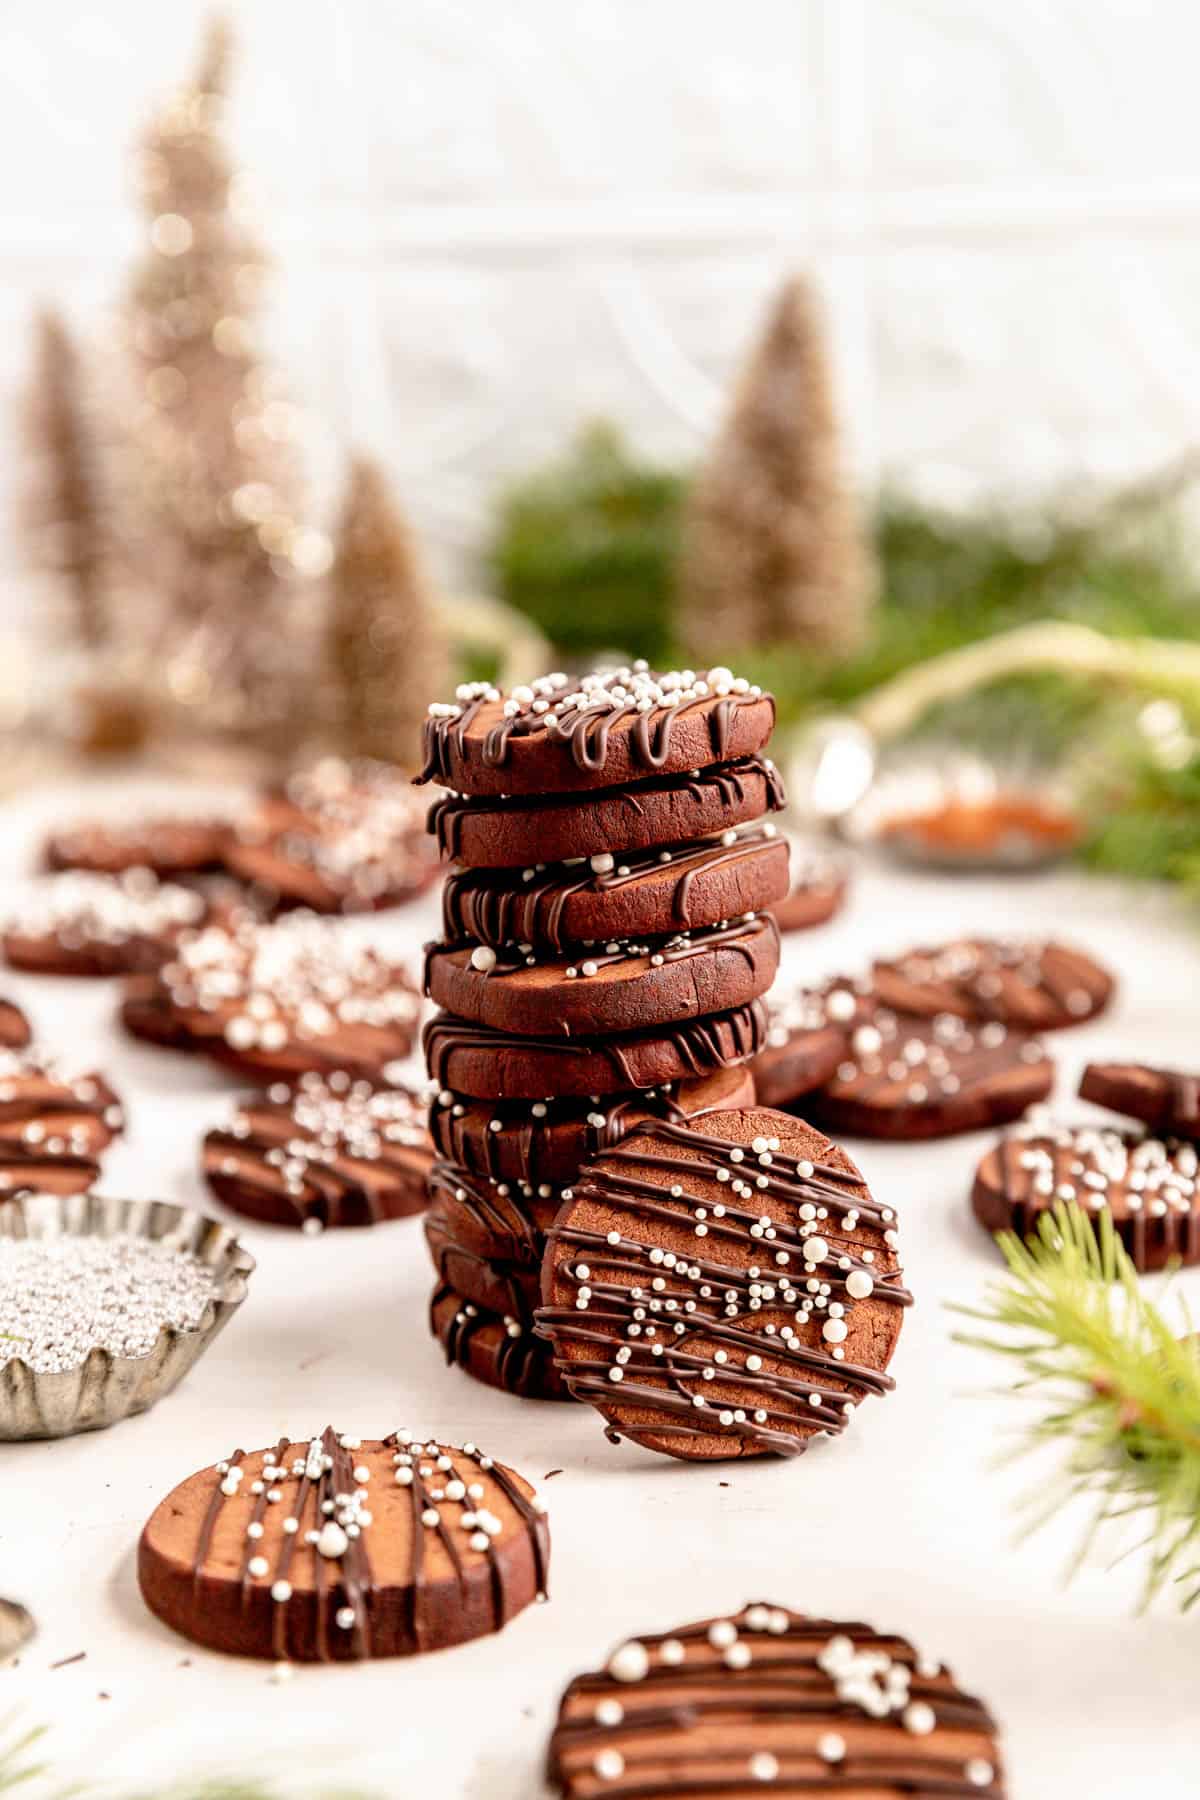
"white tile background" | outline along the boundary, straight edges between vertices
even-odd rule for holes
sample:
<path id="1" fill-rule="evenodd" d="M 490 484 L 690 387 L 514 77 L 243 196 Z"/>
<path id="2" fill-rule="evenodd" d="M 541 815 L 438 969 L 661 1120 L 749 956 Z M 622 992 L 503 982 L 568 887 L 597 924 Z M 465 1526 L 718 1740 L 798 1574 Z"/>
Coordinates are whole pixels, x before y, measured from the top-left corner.
<path id="1" fill-rule="evenodd" d="M 468 580 L 496 484 L 555 449 L 584 414 L 615 415 L 652 452 L 693 454 L 719 411 L 722 387 L 773 283 L 791 266 L 813 270 L 827 292 L 855 464 L 866 481 L 893 477 L 949 497 L 1144 471 L 1190 443 L 1200 427 L 1200 172 L 1193 115 L 1200 12 L 1170 0 L 739 0 L 601 0 L 565 5 L 559 0 L 240 0 L 235 139 L 263 202 L 265 234 L 278 259 L 273 338 L 320 427 L 314 471 L 319 495 L 349 442 L 382 450 L 446 567 Z M 0 502 L 13 484 L 12 404 L 28 349 L 27 319 L 37 294 L 59 296 L 83 326 L 97 327 L 138 239 L 126 153 L 139 115 L 190 64 L 201 0 L 8 0 L 0 17 Z M 14 549 L 0 537 L 0 618 L 23 607 Z"/>

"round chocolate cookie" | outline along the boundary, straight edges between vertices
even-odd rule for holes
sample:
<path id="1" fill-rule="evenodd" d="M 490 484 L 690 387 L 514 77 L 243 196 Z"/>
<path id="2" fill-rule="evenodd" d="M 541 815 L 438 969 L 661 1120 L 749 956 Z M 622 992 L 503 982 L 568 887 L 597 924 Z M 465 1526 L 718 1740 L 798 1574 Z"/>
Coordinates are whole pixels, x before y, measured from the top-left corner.
<path id="1" fill-rule="evenodd" d="M 772 822 L 729 828 L 716 838 L 616 855 L 608 851 L 569 863 L 511 871 L 453 869 L 443 888 L 443 934 L 449 942 L 468 940 L 495 947 L 526 941 L 559 949 L 571 944 L 670 934 L 772 908 L 778 917 L 778 904 L 787 891 L 789 849 Z"/>
<path id="2" fill-rule="evenodd" d="M 32 1033 L 28 1018 L 20 1006 L 12 1001 L 0 997 L 0 1047 L 18 1049 L 28 1046 L 32 1040 Z"/>
<path id="3" fill-rule="evenodd" d="M 1200 1141 L 1200 1075 L 1135 1063 L 1089 1063 L 1084 1070 L 1079 1089 L 1081 1097 L 1133 1118 L 1137 1118 L 1154 1130 Z"/>
<path id="4" fill-rule="evenodd" d="M 96 1158 L 124 1128 L 124 1111 L 112 1088 L 97 1072 L 69 1070 L 59 1059 L 39 1050 L 0 1050 L 0 1150 L 5 1156 L 22 1155 L 47 1159 Z"/>
<path id="5" fill-rule="evenodd" d="M 542 1507 L 528 1482 L 470 1445 L 458 1450 L 401 1430 L 380 1441 L 341 1437 L 329 1429 L 309 1443 L 282 1438 L 274 1449 L 233 1455 L 185 1480 L 158 1506 L 143 1530 L 138 1549 L 138 1580 L 145 1603 L 167 1626 L 206 1647 L 230 1654 L 301 1661 L 344 1661 L 412 1654 L 445 1648 L 496 1632 L 546 1590 L 550 1538 Z"/>
<path id="6" fill-rule="evenodd" d="M 562 1205 L 561 1189 L 549 1183 L 501 1180 L 475 1175 L 451 1162 L 435 1161 L 428 1182 L 431 1204 L 439 1216 L 440 1235 L 477 1258 L 493 1263 L 518 1265 L 535 1276 L 533 1295 L 535 1305 L 546 1236 Z M 469 1287 L 450 1282 L 469 1298 L 479 1298 Z"/>
<path id="7" fill-rule="evenodd" d="M 287 1078 L 307 1071 L 348 1073 L 384 1081 L 391 1066 L 408 1055 L 414 1040 L 421 999 L 404 971 L 369 949 L 354 945 L 332 923 L 297 914 L 264 927 L 244 918 L 228 926 L 209 926 L 180 942 L 171 958 L 151 977 L 130 977 L 120 1015 L 130 1033 L 159 1044 L 201 1052 L 253 1079 Z"/>
<path id="8" fill-rule="evenodd" d="M 582 946 L 570 957 L 544 957 L 528 942 L 503 947 L 432 945 L 426 953 L 425 987 L 432 1000 L 458 1017 L 519 1035 L 593 1037 L 610 1032 L 630 1032 L 748 1005 L 768 989 L 778 968 L 779 933 L 771 914 L 751 915 L 659 939 L 611 941 Z"/>
<path id="9" fill-rule="evenodd" d="M 355 764 L 332 757 L 291 778 L 282 792 L 265 797 L 257 812 L 236 828 L 224 856 L 229 870 L 270 898 L 277 908 L 302 907 L 329 914 L 371 911 L 402 904 L 425 891 L 437 876 L 437 860 L 425 830 L 426 805 L 396 768 L 378 763 Z"/>
<path id="10" fill-rule="evenodd" d="M 459 1367 L 481 1383 L 521 1398 L 563 1401 L 571 1397 L 561 1381 L 549 1346 L 513 1315 L 506 1316 L 478 1306 L 441 1283 L 434 1289 L 430 1305 L 430 1329 L 442 1345 L 447 1363 Z"/>
<path id="11" fill-rule="evenodd" d="M 768 996 L 768 1021 L 764 1045 L 752 1064 L 757 1098 L 762 1105 L 787 1108 L 827 1081 L 846 1057 L 853 1023 L 870 1015 L 870 1003 L 864 986 L 848 980 L 836 980 L 821 989 L 797 988 Z"/>
<path id="12" fill-rule="evenodd" d="M 916 1796 L 1003 1799 L 1007 1793 L 994 1720 L 981 1702 L 961 1690 L 948 1669 L 921 1654 L 904 1638 L 880 1634 L 864 1624 L 810 1618 L 771 1604 L 754 1603 L 739 1613 L 629 1640 L 614 1651 L 604 1668 L 574 1678 L 563 1695 L 548 1754 L 548 1780 L 564 1800 L 593 1800 L 602 1793 L 618 1800 L 748 1800 L 761 1793 L 869 1800 Z"/>
<path id="13" fill-rule="evenodd" d="M 997 1021 L 972 1022 L 950 1013 L 932 1017 L 897 1014 L 880 1005 L 851 1032 L 848 1050 L 833 1076 L 804 1103 L 806 1112 L 833 1131 L 860 1136 L 910 1141 L 952 1135 L 1015 1120 L 1031 1105 L 1046 1098 L 1053 1086 L 1054 1066 L 1040 1042 Z"/>
<path id="14" fill-rule="evenodd" d="M 0 939 L 7 964 L 24 971 L 64 976 L 109 977 L 153 969 L 169 954 L 171 945 L 185 930 L 197 928 L 210 910 L 202 894 L 174 883 L 162 883 L 146 869 L 133 869 L 118 877 L 72 870 L 47 878 L 5 922 Z"/>
<path id="15" fill-rule="evenodd" d="M 430 1128 L 439 1156 L 469 1172 L 499 1181 L 562 1185 L 574 1179 L 582 1163 L 618 1141 L 636 1122 L 656 1115 L 682 1119 L 754 1104 L 755 1088 L 749 1067 L 737 1064 L 697 1079 L 637 1093 L 586 1100 L 477 1101 L 445 1089 L 438 1093 L 430 1110 Z"/>
<path id="16" fill-rule="evenodd" d="M 813 1437 L 841 1433 L 864 1396 L 888 1392 L 894 1384 L 886 1374 L 910 1297 L 902 1285 L 893 1212 L 873 1201 L 862 1176 L 840 1147 L 790 1116 L 762 1108 L 714 1115 L 684 1124 L 651 1120 L 585 1168 L 570 1189 L 547 1242 L 538 1328 L 553 1344 L 558 1371 L 571 1393 L 598 1408 L 614 1437 L 625 1437 L 665 1454 L 696 1460 L 802 1452 Z"/>
<path id="17" fill-rule="evenodd" d="M 427 825 L 444 857 L 477 869 L 515 868 L 532 882 L 548 866 L 613 855 L 615 868 L 634 868 L 632 858 L 652 849 L 673 859 L 673 846 L 709 838 L 756 821 L 785 804 L 784 786 L 772 762 L 756 757 L 581 797 L 554 794 L 485 800 L 449 795 L 430 806 Z"/>
<path id="18" fill-rule="evenodd" d="M 427 1205 L 426 1180 L 435 1156 L 427 1125 L 428 1100 L 407 1086 L 379 1087 L 339 1071 L 326 1077 L 308 1072 L 293 1087 L 275 1083 L 264 1097 L 243 1101 L 228 1129 L 210 1131 L 203 1140 L 202 1170 L 215 1195 L 234 1210 L 263 1222 L 295 1226 L 313 1234 L 326 1227 L 357 1227 L 412 1215 Z"/>
<path id="19" fill-rule="evenodd" d="M 1022 1030 L 1043 1031 L 1081 1024 L 1103 1010 L 1113 993 L 1114 979 L 1086 954 L 1049 940 L 969 940 L 953 942 L 932 950 L 916 950 L 892 961 L 876 961 L 872 973 L 879 1001 L 897 1011 L 929 1015 L 954 1014 L 969 1020 L 996 1020 Z"/>
<path id="20" fill-rule="evenodd" d="M 58 828 L 45 841 L 42 863 L 48 870 L 79 870 L 119 876 L 133 869 L 145 869 L 163 879 L 221 870 L 230 829 L 230 819 L 210 816 L 154 815 L 140 820 L 102 823 L 82 821 Z"/>
<path id="21" fill-rule="evenodd" d="M 425 1219 L 425 1237 L 440 1286 L 453 1289 L 462 1299 L 505 1319 L 513 1319 L 525 1329 L 531 1331 L 540 1293 L 540 1259 L 532 1262 L 498 1259 L 481 1253 L 456 1240 L 453 1222 L 444 1208 L 435 1204 Z"/>
<path id="22" fill-rule="evenodd" d="M 577 680 L 556 672 L 506 694 L 481 681 L 460 686 L 452 703 L 431 705 L 425 727 L 425 763 L 417 781 L 435 781 L 457 792 L 472 795 L 538 794 L 610 787 L 655 775 L 681 773 L 755 753 L 770 737 L 775 721 L 774 699 L 725 668 L 656 672 L 640 661 L 630 666 L 587 674 Z"/>
<path id="23" fill-rule="evenodd" d="M 1039 1218 L 1059 1203 L 1074 1203 L 1095 1214 L 1107 1213 L 1138 1270 L 1156 1270 L 1177 1259 L 1187 1265 L 1200 1261 L 1200 1161 L 1193 1143 L 1094 1126 L 1059 1127 L 1039 1111 L 1018 1125 L 984 1156 L 977 1171 L 972 1194 L 972 1207 L 981 1224 L 992 1233 L 1008 1229 L 1023 1237 L 1035 1233 Z"/>
<path id="24" fill-rule="evenodd" d="M 439 1089 L 450 1089 L 481 1099 L 539 1099 L 546 1095 L 581 1098 L 655 1087 L 712 1072 L 752 1056 L 760 1048 L 765 1027 L 765 1008 L 760 1000 L 748 1006 L 651 1030 L 584 1039 L 517 1036 L 438 1012 L 424 1028 L 423 1041 L 430 1075 Z"/>
<path id="25" fill-rule="evenodd" d="M 771 907 L 781 931 L 805 930 L 826 922 L 840 910 L 846 897 L 847 879 L 845 869 L 833 858 L 789 836 L 790 860 L 790 882 L 786 894 Z"/>

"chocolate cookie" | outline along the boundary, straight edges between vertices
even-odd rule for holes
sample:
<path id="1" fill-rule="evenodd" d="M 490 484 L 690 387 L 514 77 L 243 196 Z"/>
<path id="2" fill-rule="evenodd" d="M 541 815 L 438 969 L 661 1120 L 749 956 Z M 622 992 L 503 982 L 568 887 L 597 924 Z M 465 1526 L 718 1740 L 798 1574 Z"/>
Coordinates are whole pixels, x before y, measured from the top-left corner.
<path id="1" fill-rule="evenodd" d="M 282 792 L 266 796 L 256 812 L 237 827 L 226 850 L 225 863 L 234 874 L 271 898 L 278 908 L 303 907 L 326 914 L 372 911 L 401 904 L 426 891 L 437 875 L 436 858 L 425 831 L 426 805 L 396 768 L 378 763 L 355 764 L 332 757 L 291 778 Z"/>
<path id="2" fill-rule="evenodd" d="M 333 924 L 296 914 L 266 927 L 244 920 L 230 927 L 210 927 L 190 935 L 153 977 L 130 977 L 120 1013 L 130 1033 L 164 1045 L 201 1052 L 254 1079 L 287 1078 L 307 1071 L 348 1073 L 378 1080 L 411 1050 L 421 1001 L 405 972 L 367 948 L 353 945 Z"/>
<path id="3" fill-rule="evenodd" d="M 430 1305 L 430 1330 L 442 1345 L 447 1363 L 456 1365 L 481 1383 L 521 1398 L 563 1401 L 570 1398 L 558 1374 L 550 1347 L 512 1315 L 505 1316 L 482 1308 L 440 1283 L 432 1294 Z"/>
<path id="4" fill-rule="evenodd" d="M 99 1073 L 70 1071 L 60 1060 L 42 1051 L 0 1049 L 0 1147 L 5 1154 L 34 1152 L 43 1157 L 96 1157 L 124 1128 L 124 1111 L 113 1090 Z"/>
<path id="5" fill-rule="evenodd" d="M 0 997 L 0 1048 L 22 1048 L 29 1045 L 32 1040 L 32 1031 L 27 1017 L 21 1007 L 15 1002 Z"/>
<path id="6" fill-rule="evenodd" d="M 1114 979 L 1087 955 L 1050 940 L 960 940 L 932 950 L 915 950 L 893 961 L 876 961 L 872 973 L 880 1002 L 898 1011 L 931 1015 L 952 1014 L 971 1020 L 996 1020 L 1022 1030 L 1045 1031 L 1083 1023 L 1103 1010 L 1113 993 Z"/>
<path id="7" fill-rule="evenodd" d="M 790 881 L 786 895 L 771 906 L 781 931 L 805 930 L 826 922 L 841 909 L 846 896 L 847 880 L 845 869 L 833 858 L 789 836 L 790 860 Z"/>
<path id="8" fill-rule="evenodd" d="M 185 1480 L 153 1512 L 138 1543 L 138 1580 L 146 1605 L 172 1629 L 206 1647 L 230 1654 L 301 1661 L 348 1661 L 419 1653 L 449 1647 L 498 1631 L 546 1589 L 550 1540 L 542 1506 L 527 1481 L 470 1445 L 458 1450 L 401 1430 L 380 1441 L 339 1436 L 329 1429 L 309 1443 L 282 1438 L 274 1449 L 233 1455 Z"/>
<path id="9" fill-rule="evenodd" d="M 718 1795 L 745 1800 L 760 1792 L 876 1800 L 917 1796 L 1004 1798 L 1007 1791 L 994 1721 L 982 1702 L 961 1691 L 948 1669 L 918 1653 L 904 1638 L 876 1633 L 870 1626 L 807 1617 L 776 1606 L 756 1602 L 739 1613 L 629 1640 L 614 1651 L 604 1668 L 574 1678 L 563 1695 L 548 1754 L 548 1781 L 567 1800 L 592 1800 L 601 1793 L 622 1800 L 689 1800 Z"/>
<path id="10" fill-rule="evenodd" d="M 1200 1261 L 1200 1195 L 1197 1178 L 1200 1165 L 1195 1144 L 1095 1126 L 1060 1127 L 1039 1113 L 1021 1122 L 982 1159 L 975 1177 L 971 1203 L 977 1219 L 990 1231 L 1012 1230 L 1022 1237 L 1035 1234 L 1039 1217 L 1059 1203 L 1075 1203 L 1095 1214 L 1107 1212 L 1138 1270 L 1156 1270 L 1176 1259 L 1188 1265 Z"/>
<path id="11" fill-rule="evenodd" d="M 758 820 L 785 804 L 784 786 L 772 762 L 749 757 L 732 763 L 591 794 L 584 799 L 553 794 L 487 801 L 450 795 L 432 804 L 427 822 L 443 856 L 477 869 L 514 868 L 531 881 L 547 866 L 612 855 L 615 868 L 633 866 L 632 858 L 652 849 L 662 856 L 673 856 L 673 846 L 715 836 Z"/>
<path id="12" fill-rule="evenodd" d="M 1135 1063 L 1091 1063 L 1086 1066 L 1079 1087 L 1081 1097 L 1143 1122 L 1156 1131 L 1173 1133 L 1182 1137 L 1200 1140 L 1200 1075 Z"/>
<path id="13" fill-rule="evenodd" d="M 536 950 L 528 941 L 497 950 L 487 945 L 431 945 L 426 954 L 425 987 L 435 1002 L 458 1017 L 519 1035 L 583 1037 L 640 1030 L 748 1005 L 768 989 L 778 967 L 779 934 L 772 916 L 752 915 L 659 939 L 610 941 L 581 946 L 568 958 Z"/>
<path id="14" fill-rule="evenodd" d="M 877 1005 L 871 1017 L 854 1027 L 847 1052 L 832 1078 L 805 1100 L 806 1113 L 836 1133 L 910 1141 L 952 1135 L 1017 1119 L 1027 1107 L 1046 1098 L 1054 1082 L 1054 1066 L 1040 1042 L 997 1021 L 973 1022 L 948 1013 L 932 1018 L 899 1014 Z"/>
<path id="15" fill-rule="evenodd" d="M 456 1244 L 476 1258 L 489 1262 L 517 1265 L 534 1275 L 534 1286 L 526 1288 L 536 1302 L 546 1235 L 562 1206 L 561 1189 L 549 1183 L 494 1179 L 474 1174 L 452 1162 L 434 1162 L 428 1182 L 431 1203 L 439 1218 L 439 1237 Z M 467 1286 L 451 1281 L 467 1298 L 479 1298 Z"/>
<path id="16" fill-rule="evenodd" d="M 138 869 L 116 876 L 71 871 L 47 878 L 6 921 L 0 939 L 7 964 L 24 971 L 66 976 L 107 977 L 154 969 L 168 954 L 182 932 L 197 927 L 208 914 L 207 901 L 193 889 L 160 881 L 146 869 Z"/>
<path id="17" fill-rule="evenodd" d="M 423 1041 L 430 1075 L 440 1089 L 448 1088 L 481 1099 L 538 1099 L 546 1095 L 580 1098 L 654 1087 L 709 1073 L 752 1056 L 760 1048 L 765 1027 L 765 1010 L 760 1000 L 749 1006 L 656 1029 L 589 1039 L 519 1037 L 440 1012 L 424 1027 Z"/>
<path id="18" fill-rule="evenodd" d="M 435 1156 L 426 1121 L 429 1101 L 407 1086 L 379 1087 L 339 1071 L 325 1077 L 308 1072 L 293 1086 L 274 1084 L 265 1097 L 245 1100 L 228 1129 L 208 1132 L 202 1150 L 203 1173 L 215 1194 L 232 1209 L 263 1222 L 301 1227 L 312 1234 L 326 1227 L 360 1227 L 421 1212 L 427 1203 L 426 1181 Z"/>
<path id="19" fill-rule="evenodd" d="M 603 853 L 569 863 L 514 872 L 457 868 L 448 873 L 443 891 L 443 935 L 449 942 L 468 940 L 496 947 L 527 941 L 559 949 L 572 944 L 668 934 L 771 908 L 775 913 L 788 883 L 788 848 L 770 821 L 729 828 L 716 838 L 623 854 Z"/>
<path id="20" fill-rule="evenodd" d="M 557 672 L 504 694 L 485 682 L 461 685 L 453 703 L 431 705 L 425 728 L 425 763 L 417 781 L 435 781 L 459 793 L 473 795 L 536 794 L 610 787 L 655 775 L 681 773 L 755 753 L 767 742 L 775 722 L 774 698 L 727 670 L 653 672 L 639 661 L 631 666 L 588 674 L 576 680 Z"/>
<path id="21" fill-rule="evenodd" d="M 209 816 L 154 815 L 138 820 L 106 823 L 81 821 L 58 828 L 45 841 L 42 863 L 49 871 L 78 870 L 119 876 L 133 869 L 146 869 L 163 879 L 222 869 L 230 827 L 229 819 Z"/>
<path id="22" fill-rule="evenodd" d="M 477 1101 L 445 1089 L 438 1093 L 430 1110 L 430 1130 L 440 1156 L 468 1172 L 501 1181 L 564 1185 L 576 1176 L 582 1163 L 618 1141 L 638 1121 L 658 1115 L 681 1120 L 710 1112 L 753 1105 L 756 1093 L 749 1068 L 735 1065 L 691 1081 L 603 1100 Z"/>
<path id="23" fill-rule="evenodd" d="M 455 1238 L 453 1221 L 445 1208 L 435 1204 L 425 1219 L 425 1236 L 440 1286 L 453 1289 L 464 1302 L 469 1302 L 486 1311 L 517 1322 L 526 1331 L 532 1330 L 540 1289 L 540 1259 L 530 1262 L 498 1258 L 482 1254 Z"/>
<path id="24" fill-rule="evenodd" d="M 752 1065 L 757 1097 L 762 1105 L 787 1108 L 827 1081 L 846 1057 L 853 1022 L 869 1016 L 870 1004 L 861 985 L 849 980 L 837 980 L 820 989 L 798 987 L 768 996 L 768 1021 L 764 1044 Z"/>
<path id="25" fill-rule="evenodd" d="M 757 1109 L 714 1115 L 684 1124 L 651 1120 L 585 1168 L 569 1191 L 548 1240 L 538 1327 L 553 1344 L 558 1370 L 570 1393 L 598 1408 L 610 1434 L 680 1458 L 699 1460 L 802 1452 L 812 1438 L 842 1432 L 860 1400 L 894 1386 L 886 1373 L 910 1296 L 901 1284 L 893 1212 L 877 1204 L 847 1154 L 818 1132 L 778 1111 Z"/>

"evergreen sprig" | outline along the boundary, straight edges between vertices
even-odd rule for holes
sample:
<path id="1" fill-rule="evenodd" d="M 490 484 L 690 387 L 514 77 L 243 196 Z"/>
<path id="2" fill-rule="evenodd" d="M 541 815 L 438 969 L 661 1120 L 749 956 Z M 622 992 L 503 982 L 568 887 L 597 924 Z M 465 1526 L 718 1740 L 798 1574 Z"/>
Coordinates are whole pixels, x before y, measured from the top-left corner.
<path id="1" fill-rule="evenodd" d="M 974 1329 L 956 1334 L 959 1342 L 1005 1356 L 1018 1370 L 1011 1391 L 1033 1402 L 1038 1414 L 1019 1434 L 1014 1455 L 1049 1446 L 1062 1449 L 1060 1474 L 1026 1503 L 1030 1527 L 1046 1522 L 1071 1495 L 1091 1502 L 1091 1519 L 1071 1572 L 1087 1561 L 1104 1526 L 1142 1516 L 1149 1561 L 1142 1594 L 1143 1606 L 1168 1584 L 1178 1587 L 1185 1609 L 1200 1598 L 1200 1350 L 1184 1317 L 1184 1336 L 1146 1294 L 1106 1212 L 1096 1226 L 1078 1206 L 1057 1206 L 1040 1220 L 1038 1235 L 1025 1243 L 1011 1233 L 998 1234 L 1009 1277 L 993 1284 L 981 1306 L 951 1308 L 976 1323 Z"/>

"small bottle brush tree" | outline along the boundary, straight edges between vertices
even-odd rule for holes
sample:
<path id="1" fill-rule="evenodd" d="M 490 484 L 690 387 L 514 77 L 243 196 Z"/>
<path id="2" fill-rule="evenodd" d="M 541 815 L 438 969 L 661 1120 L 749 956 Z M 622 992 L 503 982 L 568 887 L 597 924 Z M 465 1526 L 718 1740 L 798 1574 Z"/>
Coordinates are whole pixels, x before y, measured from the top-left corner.
<path id="1" fill-rule="evenodd" d="M 876 589 L 873 560 L 844 474 L 826 348 L 815 301 L 807 283 L 797 277 L 786 283 L 771 309 L 765 330 L 742 373 L 729 414 L 694 485 L 685 515 L 679 587 L 678 634 L 699 666 L 717 653 L 784 640 L 807 645 L 819 654 L 844 655 L 861 643 Z"/>
<path id="2" fill-rule="evenodd" d="M 131 544 L 145 585 L 162 605 L 163 656 L 169 692 L 206 724 L 282 743 L 299 725 L 308 699 L 310 670 L 302 667 L 304 636 L 295 619 L 296 576 L 323 572 L 323 540 L 300 522 L 293 445 L 296 415 L 255 353 L 251 326 L 263 275 L 264 259 L 239 222 L 235 178 L 218 130 L 230 59 L 229 27 L 220 19 L 210 27 L 196 74 L 158 113 L 145 135 L 140 160 L 141 191 L 148 218 L 148 248 L 130 283 L 127 306 L 128 341 L 138 388 L 127 481 Z"/>
<path id="3" fill-rule="evenodd" d="M 374 460 L 359 456 L 351 465 L 338 532 L 330 588 L 327 647 L 337 735 L 346 752 L 416 766 L 420 760 L 421 730 L 429 702 L 445 691 L 449 662 L 446 639 L 412 531 L 393 496 L 384 472 Z"/>

